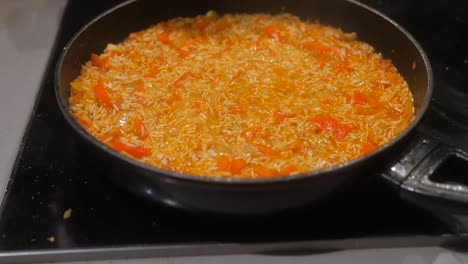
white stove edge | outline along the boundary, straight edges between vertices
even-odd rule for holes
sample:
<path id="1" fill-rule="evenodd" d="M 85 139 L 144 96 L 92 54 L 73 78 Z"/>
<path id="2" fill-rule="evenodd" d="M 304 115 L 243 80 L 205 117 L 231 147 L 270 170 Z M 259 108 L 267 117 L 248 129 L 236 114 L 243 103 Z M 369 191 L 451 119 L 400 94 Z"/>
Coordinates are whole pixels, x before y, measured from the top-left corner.
<path id="1" fill-rule="evenodd" d="M 0 201 L 3 196 L 18 150 L 25 129 L 31 113 L 32 109 L 58 27 L 58 23 L 66 0 L 0 0 L 0 7 L 0 147 Z M 452 252 L 441 248 L 432 247 L 428 248 L 401 248 L 341 251 L 327 254 L 282 256 L 283 255 L 228 255 L 137 259 L 75 262 L 68 262 L 68 264 L 116 264 L 133 263 L 138 264 L 157 263 L 171 263 L 175 264 L 196 263 L 327 263 L 375 263 L 384 264 L 388 263 L 417 264 L 451 264 L 468 263 L 468 255 Z"/>

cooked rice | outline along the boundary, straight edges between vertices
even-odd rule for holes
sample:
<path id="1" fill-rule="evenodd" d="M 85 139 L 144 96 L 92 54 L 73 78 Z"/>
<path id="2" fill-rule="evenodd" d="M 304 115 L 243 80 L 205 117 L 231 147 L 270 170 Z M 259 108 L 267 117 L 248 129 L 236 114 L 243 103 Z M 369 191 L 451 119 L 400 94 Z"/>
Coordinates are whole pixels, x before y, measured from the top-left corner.
<path id="1" fill-rule="evenodd" d="M 316 23 L 307 23 L 292 15 L 243 14 L 218 16 L 212 11 L 205 15 L 192 18 L 176 18 L 129 35 L 121 44 L 109 44 L 101 55 L 95 55 L 83 66 L 81 74 L 71 85 L 70 109 L 73 115 L 90 134 L 117 151 L 150 165 L 188 174 L 215 177 L 250 178 L 283 176 L 323 169 L 354 159 L 371 151 L 388 142 L 406 128 L 414 117 L 413 99 L 407 84 L 390 61 L 384 59 L 368 44 L 358 41 L 355 34 L 347 34 L 338 29 Z"/>

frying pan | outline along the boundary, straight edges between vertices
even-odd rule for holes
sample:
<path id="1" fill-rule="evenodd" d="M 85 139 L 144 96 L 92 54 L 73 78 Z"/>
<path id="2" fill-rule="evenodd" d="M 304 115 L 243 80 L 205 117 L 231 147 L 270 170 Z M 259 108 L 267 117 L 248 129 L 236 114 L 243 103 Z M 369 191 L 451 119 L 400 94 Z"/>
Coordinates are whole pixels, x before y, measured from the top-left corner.
<path id="1" fill-rule="evenodd" d="M 337 195 L 344 188 L 358 182 L 372 172 L 378 170 L 404 148 L 428 107 L 432 90 L 432 72 L 424 51 L 409 33 L 387 17 L 361 3 L 350 0 L 240 0 L 236 1 L 210 0 L 178 0 L 168 1 L 132 0 L 115 7 L 96 18 L 80 30 L 64 49 L 57 66 L 55 81 L 55 87 L 58 103 L 67 122 L 78 135 L 81 149 L 80 154 L 95 165 L 82 165 L 104 168 L 107 177 L 125 189 L 144 198 L 171 206 L 190 210 L 242 214 L 275 212 L 316 203 L 325 203 L 328 195 Z M 304 20 L 314 21 L 340 28 L 346 32 L 356 32 L 360 40 L 369 43 L 386 58 L 391 59 L 407 82 L 414 97 L 416 116 L 407 129 L 390 142 L 371 153 L 354 160 L 324 170 L 286 177 L 263 179 L 230 179 L 201 177 L 174 172 L 149 166 L 119 154 L 93 137 L 80 126 L 70 113 L 67 99 L 70 94 L 70 82 L 80 74 L 81 67 L 90 57 L 91 53 L 101 53 L 108 43 L 117 43 L 124 40 L 130 32 L 141 30 L 165 20 L 180 16 L 194 16 L 205 13 L 210 10 L 214 10 L 221 14 L 228 13 L 273 13 L 288 12 L 298 16 Z"/>

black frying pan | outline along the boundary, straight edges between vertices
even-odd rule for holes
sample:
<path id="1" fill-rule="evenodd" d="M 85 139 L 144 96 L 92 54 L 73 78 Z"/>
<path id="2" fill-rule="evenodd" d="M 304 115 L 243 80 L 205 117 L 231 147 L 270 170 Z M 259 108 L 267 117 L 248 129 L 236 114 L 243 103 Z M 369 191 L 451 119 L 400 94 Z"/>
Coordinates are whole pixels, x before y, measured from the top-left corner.
<path id="1" fill-rule="evenodd" d="M 138 195 L 163 204 L 186 209 L 230 213 L 254 213 L 273 212 L 306 205 L 316 202 L 323 202 L 327 195 L 335 195 L 342 188 L 349 185 L 378 170 L 403 148 L 428 107 L 432 90 L 432 74 L 429 63 L 423 51 L 416 41 L 400 26 L 378 12 L 355 1 L 335 0 L 243 0 L 233 1 L 211 0 L 181 0 L 165 1 L 136 0 L 127 2 L 108 11 L 86 25 L 70 42 L 65 48 L 57 68 L 55 86 L 58 102 L 67 121 L 83 142 L 79 145 L 85 150 L 79 154 L 90 160 L 96 161 L 97 166 L 106 168 L 106 176 L 127 190 Z M 307 20 L 318 20 L 322 23 L 340 28 L 346 32 L 356 32 L 361 40 L 372 45 L 387 58 L 392 60 L 408 83 L 415 99 L 416 117 L 409 127 L 399 136 L 376 151 L 352 161 L 321 171 L 281 178 L 246 180 L 236 180 L 208 178 L 182 174 L 148 166 L 117 153 L 88 134 L 75 120 L 69 112 L 67 100 L 70 94 L 69 85 L 80 73 L 81 67 L 90 57 L 91 53 L 101 53 L 107 44 L 123 41 L 132 32 L 144 29 L 153 24 L 179 16 L 193 16 L 205 13 L 211 9 L 221 13 L 275 13 L 286 11 Z"/>

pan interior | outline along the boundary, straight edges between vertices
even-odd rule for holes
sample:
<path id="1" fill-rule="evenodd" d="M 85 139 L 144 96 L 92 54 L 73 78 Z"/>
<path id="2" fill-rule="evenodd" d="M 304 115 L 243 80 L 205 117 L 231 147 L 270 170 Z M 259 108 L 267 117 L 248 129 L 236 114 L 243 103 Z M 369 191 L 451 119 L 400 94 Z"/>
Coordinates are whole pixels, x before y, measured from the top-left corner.
<path id="1" fill-rule="evenodd" d="M 340 28 L 345 32 L 355 32 L 360 40 L 370 44 L 387 59 L 391 59 L 407 82 L 413 95 L 416 113 L 416 119 L 406 132 L 414 127 L 427 107 L 431 90 L 430 69 L 423 52 L 411 37 L 403 30 L 391 21 L 353 1 L 330 0 L 324 1 L 315 1 L 301 0 L 289 1 L 285 0 L 275 1 L 262 0 L 254 1 L 244 0 L 234 1 L 207 0 L 195 1 L 181 0 L 173 2 L 158 2 L 147 0 L 139 0 L 128 2 L 97 18 L 79 32 L 66 48 L 58 67 L 56 79 L 56 86 L 59 103 L 68 121 L 87 138 L 92 141 L 97 141 L 83 131 L 68 111 L 67 99 L 70 94 L 69 85 L 80 73 L 81 67 L 90 57 L 91 53 L 101 53 L 108 43 L 117 43 L 125 39 L 130 32 L 141 30 L 158 23 L 176 17 L 183 17 L 200 15 L 212 10 L 221 14 L 230 13 L 277 13 L 286 12 L 291 13 L 307 21 L 318 21 L 323 24 Z M 398 138 L 392 141 L 396 142 Z"/>

